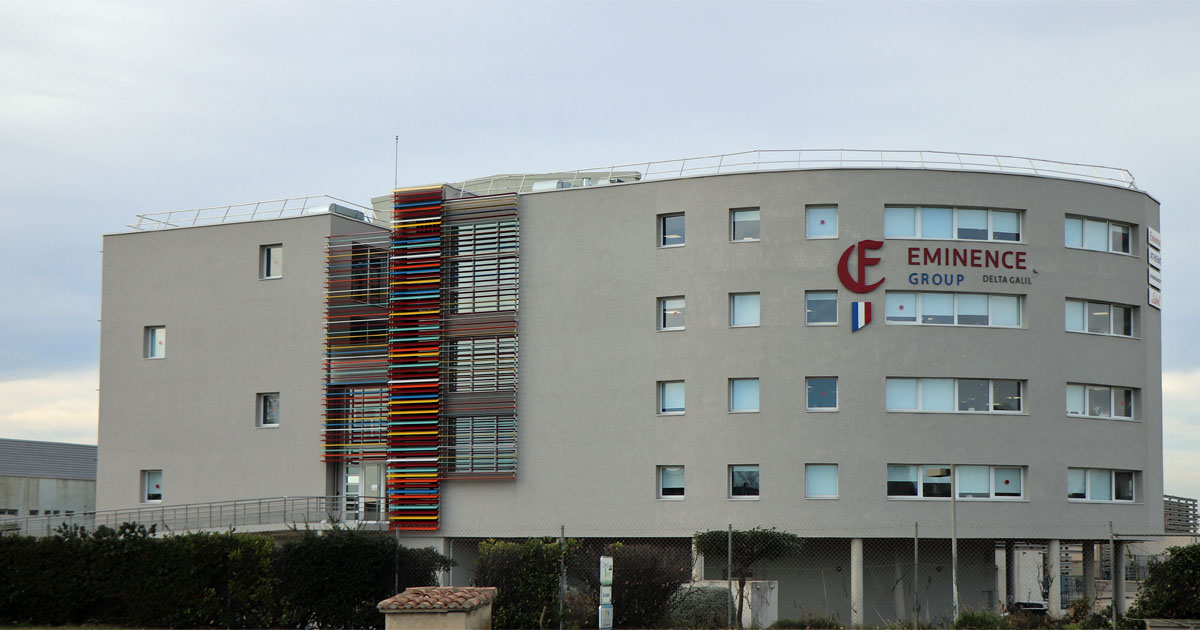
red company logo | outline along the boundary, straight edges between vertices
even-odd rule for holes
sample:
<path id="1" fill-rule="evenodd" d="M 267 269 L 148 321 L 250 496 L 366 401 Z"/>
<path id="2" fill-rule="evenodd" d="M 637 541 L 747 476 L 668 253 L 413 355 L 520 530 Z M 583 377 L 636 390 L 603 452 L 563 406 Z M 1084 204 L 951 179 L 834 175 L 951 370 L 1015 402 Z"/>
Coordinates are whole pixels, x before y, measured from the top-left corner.
<path id="1" fill-rule="evenodd" d="M 881 278 L 873 284 L 866 284 L 866 267 L 877 265 L 881 259 L 867 256 L 867 250 L 880 250 L 885 243 L 875 240 L 862 240 L 846 249 L 840 258 L 838 265 L 838 275 L 841 282 L 846 288 L 855 293 L 869 293 L 882 284 L 886 278 Z M 857 245 L 858 250 L 857 261 L 857 280 L 851 273 L 849 267 L 850 258 Z"/>

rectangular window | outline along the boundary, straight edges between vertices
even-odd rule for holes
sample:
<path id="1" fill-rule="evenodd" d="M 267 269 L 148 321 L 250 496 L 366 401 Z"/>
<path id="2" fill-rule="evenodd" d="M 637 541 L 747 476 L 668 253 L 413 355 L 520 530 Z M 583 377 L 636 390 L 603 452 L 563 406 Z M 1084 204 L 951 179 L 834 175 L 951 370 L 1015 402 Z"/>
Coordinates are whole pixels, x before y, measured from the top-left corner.
<path id="1" fill-rule="evenodd" d="M 658 499 L 671 499 L 676 500 L 683 499 L 685 495 L 684 472 L 684 466 L 657 466 L 658 490 Z"/>
<path id="2" fill-rule="evenodd" d="M 931 239 L 1020 242 L 1022 238 L 1022 211 L 980 208 L 889 206 L 885 208 L 885 238 Z"/>
<path id="3" fill-rule="evenodd" d="M 256 423 L 257 427 L 270 428 L 279 426 L 279 392 L 272 393 L 261 393 L 257 394 L 257 404 Z"/>
<path id="4" fill-rule="evenodd" d="M 838 498 L 838 469 L 837 464 L 806 464 L 805 469 L 806 498 Z"/>
<path id="5" fill-rule="evenodd" d="M 1068 468 L 1068 499 L 1107 502 L 1133 502 L 1135 498 L 1135 471 L 1103 469 Z"/>
<path id="6" fill-rule="evenodd" d="M 1127 337 L 1133 336 L 1135 307 L 1091 301 L 1068 299 L 1065 303 L 1065 327 L 1067 331 Z"/>
<path id="7" fill-rule="evenodd" d="M 919 472 L 919 467 L 914 465 L 897 465 L 889 464 L 887 468 L 887 496 L 919 496 L 917 480 Z"/>
<path id="8" fill-rule="evenodd" d="M 760 241 L 760 210 L 756 208 L 744 208 L 730 210 L 730 240 L 733 242 Z"/>
<path id="9" fill-rule="evenodd" d="M 730 298 L 730 327 L 751 327 L 760 325 L 760 293 L 731 293 Z"/>
<path id="10" fill-rule="evenodd" d="M 924 475 L 921 491 L 921 496 L 925 498 L 949 498 L 951 495 L 951 488 L 950 477 L 948 473 L 951 469 L 950 465 L 927 465 L 922 466 Z"/>
<path id="11" fill-rule="evenodd" d="M 685 299 L 682 295 L 681 296 L 658 298 L 658 330 L 683 330 L 685 327 Z"/>
<path id="12" fill-rule="evenodd" d="M 909 324 L 1005 327 L 1019 328 L 1022 324 L 1022 304 L 1024 296 L 999 294 L 887 292 L 885 296 L 885 319 L 888 324 Z"/>
<path id="13" fill-rule="evenodd" d="M 659 400 L 658 411 L 659 415 L 678 414 L 683 414 L 685 410 L 685 385 L 684 381 L 660 381 L 658 384 L 658 398 Z"/>
<path id="14" fill-rule="evenodd" d="M 683 246 L 685 243 L 685 216 L 682 212 L 673 214 L 664 214 L 658 216 L 658 241 L 659 247 L 668 247 Z"/>
<path id="15" fill-rule="evenodd" d="M 759 379 L 754 378 L 729 379 L 730 412 L 759 412 Z"/>
<path id="16" fill-rule="evenodd" d="M 956 411 L 962 413 L 1019 413 L 1023 411 L 1024 381 L 1005 379 L 895 378 L 886 378 L 885 406 L 888 411 Z"/>
<path id="17" fill-rule="evenodd" d="M 283 248 L 282 244 L 273 244 L 260 246 L 260 279 L 272 279 L 282 277 L 283 261 Z"/>
<path id="18" fill-rule="evenodd" d="M 1114 387 L 1099 385 L 1077 384 L 1068 383 L 1066 389 L 1067 414 L 1100 418 L 1133 419 L 1134 390 L 1130 388 Z"/>
<path id="19" fill-rule="evenodd" d="M 142 470 L 140 475 L 142 492 L 142 503 L 161 502 L 162 498 L 162 470 Z"/>
<path id="20" fill-rule="evenodd" d="M 806 324 L 825 325 L 835 325 L 837 321 L 837 291 L 806 291 Z"/>
<path id="21" fill-rule="evenodd" d="M 837 397 L 838 382 L 836 377 L 811 377 L 806 379 L 807 397 L 807 411 L 836 411 L 838 406 Z"/>
<path id="22" fill-rule="evenodd" d="M 165 326 L 148 326 L 144 328 L 144 358 L 155 358 L 153 359 L 165 358 L 165 344 L 166 330 Z"/>
<path id="23" fill-rule="evenodd" d="M 888 464 L 887 493 L 888 497 L 949 498 L 951 494 L 951 470 L 955 476 L 954 488 L 959 499 L 1018 499 L 1023 497 L 1023 468 L 977 465 L 924 464 L 920 465 Z"/>
<path id="24" fill-rule="evenodd" d="M 759 465 L 729 465 L 729 498 L 748 499 L 759 498 L 760 492 Z"/>
<path id="25" fill-rule="evenodd" d="M 838 238 L 838 223 L 837 206 L 807 206 L 806 211 L 806 238 L 811 239 L 817 239 Z"/>
<path id="26" fill-rule="evenodd" d="M 1131 225 L 1099 219 L 1066 216 L 1064 224 L 1064 245 L 1069 248 L 1083 249 L 1097 251 L 1127 254 L 1132 253 L 1131 235 L 1133 230 Z"/>

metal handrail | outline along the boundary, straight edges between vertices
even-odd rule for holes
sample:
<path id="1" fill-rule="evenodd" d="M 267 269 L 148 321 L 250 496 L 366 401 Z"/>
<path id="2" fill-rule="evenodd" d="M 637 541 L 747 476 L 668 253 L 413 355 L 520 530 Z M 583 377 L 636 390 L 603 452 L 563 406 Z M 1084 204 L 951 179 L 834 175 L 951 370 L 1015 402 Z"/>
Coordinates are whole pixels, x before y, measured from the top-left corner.
<path id="1" fill-rule="evenodd" d="M 138 214 L 134 223 L 127 226 L 135 230 L 153 230 L 171 228 L 298 216 L 304 215 L 310 207 L 310 201 L 320 205 L 335 203 L 360 209 L 370 216 L 372 210 L 365 206 L 328 195 L 318 194 L 304 196 L 190 209 Z"/>
<path id="2" fill-rule="evenodd" d="M 1133 176 L 1127 169 L 1017 156 L 919 150 L 800 149 L 787 150 L 759 150 L 667 160 L 650 161 L 540 174 L 510 174 L 467 180 L 449 185 L 463 194 L 487 194 L 497 192 L 531 193 L 535 184 L 557 178 L 568 188 L 627 183 L 614 181 L 614 174 L 636 172 L 633 181 L 649 181 L 722 174 L 769 171 L 846 168 L 901 168 L 1023 174 L 1090 182 L 1137 190 Z"/>
<path id="3" fill-rule="evenodd" d="M 366 524 L 386 522 L 386 515 L 380 499 L 374 510 L 369 510 L 360 496 L 304 496 L 299 497 L 277 497 L 176 505 L 143 504 L 134 508 L 78 513 L 67 515 L 45 515 L 18 517 L 0 517 L 0 534 L 7 533 L 36 536 L 50 536 L 62 525 L 83 527 L 92 532 L 99 526 L 117 527 L 126 522 L 157 526 L 158 533 L 204 530 L 225 530 L 238 527 L 278 526 L 278 530 L 293 525 L 326 526 L 338 523 Z"/>

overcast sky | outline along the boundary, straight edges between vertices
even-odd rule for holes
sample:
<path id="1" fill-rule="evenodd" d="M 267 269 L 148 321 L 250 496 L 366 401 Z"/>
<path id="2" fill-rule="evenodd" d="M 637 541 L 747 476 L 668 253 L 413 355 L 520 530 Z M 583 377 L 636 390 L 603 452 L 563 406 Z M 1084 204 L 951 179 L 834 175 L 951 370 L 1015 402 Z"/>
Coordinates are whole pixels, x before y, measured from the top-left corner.
<path id="1" fill-rule="evenodd" d="M 1161 205 L 1165 266 L 1163 353 L 1167 493 L 1200 497 L 1200 332 L 1193 278 L 1200 277 L 1200 252 L 1185 235 L 1198 233 L 1200 141 L 1200 4 L 1139 2 L 944 3 L 584 2 L 388 3 L 246 2 L 0 2 L 0 263 L 0 436 L 95 443 L 101 234 L 120 231 L 139 213 L 324 193 L 363 203 L 393 187 L 393 136 L 401 135 L 400 183 L 449 181 L 502 172 L 542 172 L 758 149 L 832 148 L 921 149 L 1017 155 L 1128 168 Z"/>

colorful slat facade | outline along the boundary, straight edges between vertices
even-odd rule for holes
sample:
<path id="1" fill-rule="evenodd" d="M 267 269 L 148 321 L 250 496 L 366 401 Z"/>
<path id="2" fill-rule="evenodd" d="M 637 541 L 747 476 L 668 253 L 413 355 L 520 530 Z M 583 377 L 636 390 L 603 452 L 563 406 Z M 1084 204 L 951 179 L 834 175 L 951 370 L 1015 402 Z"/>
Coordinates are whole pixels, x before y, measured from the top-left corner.
<path id="1" fill-rule="evenodd" d="M 388 382 L 389 396 L 386 485 L 390 523 L 393 529 L 429 531 L 438 529 L 439 501 L 439 475 L 438 458 L 440 403 L 439 367 L 442 336 L 441 313 L 443 192 L 439 187 L 399 190 L 394 193 L 390 275 L 389 361 Z"/>
<path id="2" fill-rule="evenodd" d="M 348 502 L 356 501 L 363 462 L 386 462 L 386 515 L 393 530 L 433 531 L 438 528 L 441 481 L 448 479 L 514 479 L 516 472 L 517 318 L 519 283 L 519 229 L 516 194 L 445 200 L 440 186 L 394 192 L 392 230 L 329 237 L 328 254 L 324 461 L 339 465 L 338 476 L 355 474 L 355 483 L 345 482 Z"/>

